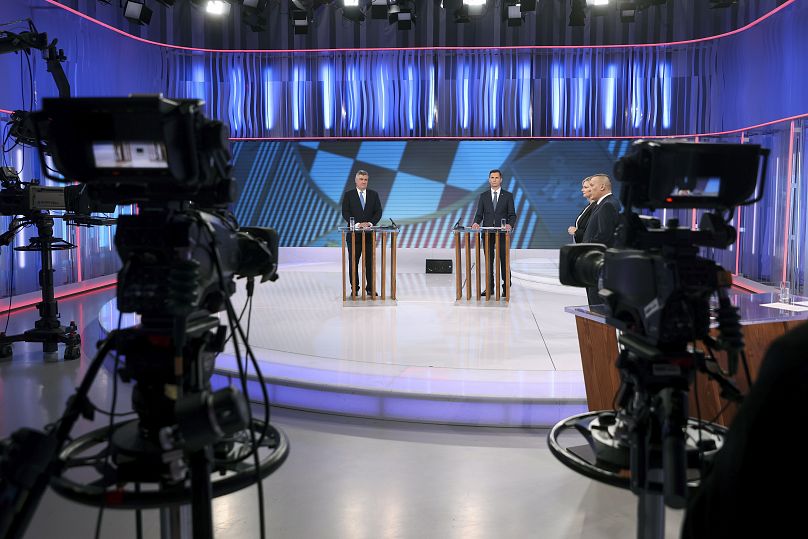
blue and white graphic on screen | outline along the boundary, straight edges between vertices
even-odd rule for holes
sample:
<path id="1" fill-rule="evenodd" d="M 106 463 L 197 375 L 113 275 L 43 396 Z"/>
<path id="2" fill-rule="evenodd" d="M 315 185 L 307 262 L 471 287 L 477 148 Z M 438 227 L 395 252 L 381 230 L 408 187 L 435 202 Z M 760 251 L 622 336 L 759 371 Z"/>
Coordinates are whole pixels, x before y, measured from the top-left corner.
<path id="1" fill-rule="evenodd" d="M 410 219 L 433 213 L 437 210 L 443 193 L 444 183 L 400 172 L 396 175 L 394 183 L 384 208 L 384 216 L 391 216 L 395 219 Z"/>
<path id="2" fill-rule="evenodd" d="M 461 141 L 456 151 L 452 167 L 447 180 L 448 185 L 467 190 L 475 190 L 486 184 L 489 170 L 501 167 L 505 162 L 517 143 L 510 141 Z"/>
<path id="3" fill-rule="evenodd" d="M 372 164 L 384 168 L 397 170 L 407 145 L 407 141 L 371 141 L 362 143 L 356 158 L 359 161 Z"/>
<path id="4" fill-rule="evenodd" d="M 318 151 L 315 158 L 310 171 L 311 178 L 319 189 L 330 199 L 335 202 L 340 202 L 346 184 L 346 180 L 349 176 L 354 163 L 353 159 L 323 151 Z"/>

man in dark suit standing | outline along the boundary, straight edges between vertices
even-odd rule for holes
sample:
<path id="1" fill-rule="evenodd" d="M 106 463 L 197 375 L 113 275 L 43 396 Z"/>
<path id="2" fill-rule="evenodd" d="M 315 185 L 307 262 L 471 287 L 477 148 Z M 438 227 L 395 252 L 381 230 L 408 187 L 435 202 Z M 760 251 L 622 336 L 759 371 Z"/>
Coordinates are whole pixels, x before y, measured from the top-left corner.
<path id="1" fill-rule="evenodd" d="M 344 193 L 342 204 L 342 215 L 346 222 L 350 223 L 350 219 L 353 218 L 357 229 L 365 229 L 376 225 L 382 217 L 382 207 L 378 193 L 367 188 L 369 179 L 368 171 L 358 170 L 355 176 L 356 188 Z M 352 294 L 357 294 L 361 285 L 358 281 L 358 268 L 359 262 L 362 257 L 361 242 L 363 235 L 365 240 L 365 276 L 366 290 L 369 294 L 373 288 L 373 263 L 374 245 L 372 245 L 372 234 L 368 231 L 356 235 L 356 244 L 357 250 L 355 260 L 352 256 L 351 234 L 346 235 L 348 254 L 349 260 L 355 261 L 351 266 L 351 283 L 356 283 L 356 289 L 352 290 Z"/>
<path id="2" fill-rule="evenodd" d="M 500 227 L 503 219 L 506 221 L 505 229 L 510 232 L 515 225 L 517 216 L 515 210 L 513 194 L 501 188 L 502 176 L 501 170 L 495 169 L 490 171 L 488 179 L 491 190 L 481 193 L 479 200 L 472 228 L 477 229 L 481 227 Z M 496 232 L 488 232 L 488 239 L 491 251 L 488 257 L 488 266 L 487 270 L 488 278 L 487 290 L 481 295 L 494 294 L 495 288 L 493 267 L 494 261 L 494 249 L 496 237 Z M 503 295 L 505 291 L 504 283 L 511 275 L 506 275 L 505 260 L 505 234 L 500 232 L 500 270 L 503 283 Z"/>
<path id="3" fill-rule="evenodd" d="M 612 247 L 614 242 L 614 234 L 617 227 L 621 204 L 612 193 L 611 180 L 607 174 L 600 173 L 590 177 L 591 195 L 593 207 L 591 215 L 583 235 L 583 243 L 597 243 Z M 603 300 L 599 297 L 597 287 L 586 287 L 589 306 L 602 304 Z"/>
<path id="4" fill-rule="evenodd" d="M 593 201 L 591 197 L 591 186 L 590 184 L 591 176 L 583 179 L 581 190 L 583 197 L 587 200 L 588 204 L 581 212 L 577 218 L 576 217 L 575 225 L 568 227 L 568 233 L 573 237 L 574 243 L 583 243 L 583 236 L 589 220 L 591 216 L 592 210 L 594 208 Z"/>

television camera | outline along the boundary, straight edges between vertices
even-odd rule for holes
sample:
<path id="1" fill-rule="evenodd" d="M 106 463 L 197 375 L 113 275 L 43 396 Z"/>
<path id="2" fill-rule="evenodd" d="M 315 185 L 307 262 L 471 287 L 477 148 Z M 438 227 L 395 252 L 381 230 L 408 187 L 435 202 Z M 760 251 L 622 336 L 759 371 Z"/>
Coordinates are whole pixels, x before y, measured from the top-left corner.
<path id="1" fill-rule="evenodd" d="M 245 278 L 250 295 L 256 278 L 264 281 L 277 279 L 278 235 L 273 229 L 240 227 L 226 208 L 234 199 L 227 126 L 203 117 L 200 100 L 168 100 L 157 95 L 123 98 L 44 99 L 43 109 L 31 117 L 43 164 L 46 150 L 63 176 L 81 181 L 89 199 L 97 203 L 137 204 L 137 213 L 119 217 L 115 242 L 122 263 L 116 290 L 118 311 L 140 314 L 140 323 L 136 327 L 113 330 L 102 344 L 76 394 L 69 401 L 64 416 L 45 433 L 23 428 L 5 442 L 0 493 L 0 536 L 21 537 L 45 488 L 50 485 L 62 495 L 85 504 L 126 509 L 160 508 L 164 535 L 188 533 L 188 506 L 193 511 L 193 537 L 213 537 L 211 498 L 257 483 L 261 497 L 260 481 L 283 463 L 289 450 L 286 437 L 268 422 L 268 400 L 264 386 L 264 420 L 254 419 L 243 395 L 231 387 L 213 391 L 211 380 L 215 356 L 224 349 L 227 330 L 216 314 L 225 310 L 239 365 L 243 369 L 238 341 L 247 342 L 231 302 L 236 278 Z M 107 355 L 114 350 L 116 375 L 135 382 L 132 397 L 137 420 L 113 424 L 66 443 L 71 428 L 80 415 L 91 416 L 87 391 Z M 246 350 L 260 379 L 260 369 L 248 346 Z M 86 479 L 93 471 L 99 476 L 94 482 Z M 242 390 L 246 395 L 246 373 L 242 378 Z"/>
<path id="2" fill-rule="evenodd" d="M 76 245 L 54 236 L 54 219 L 62 219 L 67 223 L 83 226 L 115 224 L 115 219 L 91 215 L 100 212 L 109 213 L 115 210 L 115 204 L 96 204 L 89 199 L 84 185 L 74 185 L 63 187 L 43 187 L 36 181 L 26 183 L 21 181 L 17 172 L 11 167 L 0 167 L 0 215 L 13 216 L 8 230 L 0 235 L 0 247 L 11 244 L 18 232 L 29 226 L 36 227 L 37 235 L 30 238 L 28 245 L 15 247 L 15 251 L 40 253 L 41 269 L 38 276 L 43 300 L 36 305 L 40 316 L 33 328 L 18 335 L 8 335 L 0 332 L 0 360 L 9 359 L 13 353 L 12 342 L 42 342 L 45 360 L 56 360 L 58 343 L 65 343 L 64 359 L 71 360 L 80 358 L 80 336 L 75 322 L 71 322 L 67 327 L 60 325 L 58 303 L 55 297 L 54 284 L 53 251 L 74 249 Z"/>
<path id="3" fill-rule="evenodd" d="M 730 377 L 735 375 L 744 347 L 739 315 L 728 294 L 732 281 L 730 273 L 711 260 L 699 256 L 699 247 L 728 248 L 736 239 L 736 229 L 729 224 L 736 206 L 757 203 L 763 190 L 768 151 L 756 145 L 637 141 L 615 165 L 615 176 L 621 183 L 620 199 L 623 207 L 612 248 L 597 244 L 568 245 L 561 248 L 559 274 L 562 285 L 596 287 L 603 304 L 590 308 L 605 315 L 605 322 L 619 330 L 620 353 L 616 363 L 621 382 L 613 411 L 587 413 L 562 421 L 549 433 L 550 449 L 564 464 L 594 479 L 630 489 L 639 496 L 639 537 L 662 537 L 664 533 L 664 506 L 684 508 L 690 486 L 696 485 L 700 466 L 713 457 L 723 441 L 724 427 L 688 417 L 688 392 L 698 370 L 717 382 L 723 398 L 738 401 L 742 398 Z M 678 209 L 705 209 L 697 230 L 681 227 L 675 218 L 663 224 L 651 216 L 638 214 L 637 210 Z M 595 462 L 567 448 L 558 440 L 563 431 L 574 428 L 585 437 Z M 714 351 L 726 352 L 726 370 L 718 363 Z M 718 334 L 711 335 L 711 314 L 717 319 Z"/>

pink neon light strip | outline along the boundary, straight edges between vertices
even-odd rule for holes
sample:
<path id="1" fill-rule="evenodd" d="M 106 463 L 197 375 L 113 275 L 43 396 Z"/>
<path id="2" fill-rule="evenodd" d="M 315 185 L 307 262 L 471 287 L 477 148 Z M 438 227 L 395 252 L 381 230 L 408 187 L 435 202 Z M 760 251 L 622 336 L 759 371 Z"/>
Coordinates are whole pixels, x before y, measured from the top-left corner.
<path id="1" fill-rule="evenodd" d="M 0 113 L 2 113 L 9 114 L 9 115 L 13 113 L 13 111 L 4 109 L 0 109 Z"/>
<path id="2" fill-rule="evenodd" d="M 117 274 L 108 276 L 104 279 L 94 280 L 93 284 L 82 284 L 77 287 L 75 286 L 67 290 L 55 293 L 55 298 L 59 299 L 83 294 L 91 292 L 117 284 Z M 32 306 L 40 302 L 41 298 L 34 297 L 29 299 L 17 300 L 12 300 L 10 310 L 7 303 L 3 303 L 1 313 L 17 310 L 18 309 Z"/>
<path id="3" fill-rule="evenodd" d="M 802 113 L 797 115 L 791 116 L 754 125 L 725 131 L 689 134 L 649 135 L 627 135 L 619 136 L 615 135 L 591 136 L 515 136 L 493 137 L 489 136 L 481 137 L 459 136 L 410 136 L 385 137 L 375 136 L 307 137 L 230 137 L 230 141 L 257 141 L 261 140 L 274 141 L 313 141 L 336 140 L 471 140 L 606 140 L 664 139 L 708 137 L 740 133 L 784 122 L 802 119 L 808 117 L 808 113 Z"/>
<path id="4" fill-rule="evenodd" d="M 251 49 L 213 49 L 189 47 L 162 43 L 135 36 L 64 5 L 55 0 L 45 0 L 45 2 L 78 16 L 121 35 L 143 43 L 179 50 L 202 52 L 231 53 L 278 53 L 282 54 L 297 53 L 348 52 L 405 51 L 425 50 L 432 51 L 469 51 L 480 50 L 484 51 L 504 49 L 511 50 L 590 49 L 665 47 L 705 42 L 731 36 L 747 30 L 796 2 L 796 0 L 789 0 L 756 20 L 738 29 L 718 35 L 695 39 L 674 42 L 621 45 L 559 46 L 521 46 L 471 47 L 416 47 L 362 48 L 309 49 L 305 50 L 273 50 Z"/>
<path id="5" fill-rule="evenodd" d="M 794 129 L 794 123 L 792 120 L 790 127 L 790 132 L 788 156 L 787 177 L 786 203 L 785 210 L 784 243 L 783 258 L 782 281 L 787 281 L 787 275 L 788 249 L 790 222 L 790 195 L 792 187 L 793 157 Z"/>

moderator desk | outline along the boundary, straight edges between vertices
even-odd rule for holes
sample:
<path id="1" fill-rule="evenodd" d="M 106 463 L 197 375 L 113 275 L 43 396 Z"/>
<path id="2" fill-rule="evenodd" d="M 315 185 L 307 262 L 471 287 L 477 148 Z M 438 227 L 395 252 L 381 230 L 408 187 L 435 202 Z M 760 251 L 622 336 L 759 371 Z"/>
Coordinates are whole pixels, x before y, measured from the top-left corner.
<path id="1" fill-rule="evenodd" d="M 589 411 L 613 409 L 613 399 L 620 385 L 619 373 L 615 366 L 615 361 L 619 352 L 616 329 L 605 324 L 605 314 L 588 306 L 565 307 L 565 311 L 575 316 Z M 796 312 L 761 306 L 765 304 L 777 302 L 777 293 L 752 294 L 730 293 L 732 303 L 739 308 L 745 343 L 746 356 L 752 380 L 756 378 L 765 353 L 772 341 L 808 319 L 808 311 Z M 719 389 L 715 382 L 707 380 L 706 375 L 699 373 L 697 377 L 696 388 L 690 387 L 690 416 L 696 415 L 695 391 L 698 394 L 702 419 L 709 420 L 714 419 L 718 423 L 728 426 L 737 411 L 737 405 L 730 405 L 724 409 L 725 402 L 719 397 Z M 741 365 L 734 380 L 743 393 L 747 393 L 749 387 Z M 718 351 L 717 356 L 722 367 L 726 368 L 726 355 Z M 795 296 L 793 302 L 804 301 L 808 298 Z"/>

